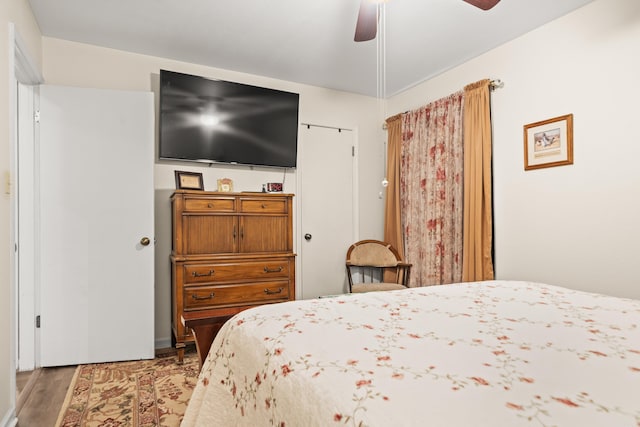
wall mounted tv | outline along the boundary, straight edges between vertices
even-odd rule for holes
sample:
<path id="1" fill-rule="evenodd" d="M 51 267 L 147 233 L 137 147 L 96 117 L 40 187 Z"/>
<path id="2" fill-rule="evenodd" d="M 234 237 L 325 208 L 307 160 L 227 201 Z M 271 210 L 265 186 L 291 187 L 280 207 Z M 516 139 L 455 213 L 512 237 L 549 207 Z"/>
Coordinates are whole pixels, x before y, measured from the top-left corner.
<path id="1" fill-rule="evenodd" d="M 296 167 L 297 147 L 299 94 L 168 71 L 160 70 L 160 120 L 159 159 L 292 168 Z"/>

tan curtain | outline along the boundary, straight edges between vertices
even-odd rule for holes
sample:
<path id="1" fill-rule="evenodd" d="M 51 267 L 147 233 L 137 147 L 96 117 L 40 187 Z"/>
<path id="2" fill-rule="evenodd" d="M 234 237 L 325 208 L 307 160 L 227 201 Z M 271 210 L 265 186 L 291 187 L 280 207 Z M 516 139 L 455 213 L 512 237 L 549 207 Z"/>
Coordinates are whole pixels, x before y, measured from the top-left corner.
<path id="1" fill-rule="evenodd" d="M 463 109 L 463 91 L 454 94 L 402 115 L 402 142 L 400 180 L 402 223 L 404 233 L 406 261 L 413 264 L 410 277 L 410 287 L 460 282 L 462 278 L 462 219 L 463 199 L 462 195 L 463 139 L 462 117 Z"/>
<path id="2" fill-rule="evenodd" d="M 388 184 L 386 192 L 384 232 L 384 241 L 390 244 L 397 249 L 401 257 L 404 259 L 404 246 L 400 207 L 400 160 L 402 140 L 402 116 L 399 114 L 386 119 L 387 129 L 387 176 Z"/>
<path id="3" fill-rule="evenodd" d="M 494 276 L 492 254 L 492 173 L 491 169 L 492 157 L 492 144 L 490 110 L 490 81 L 486 79 L 464 87 L 464 203 L 463 266 L 462 281 L 468 281 L 491 280 Z"/>

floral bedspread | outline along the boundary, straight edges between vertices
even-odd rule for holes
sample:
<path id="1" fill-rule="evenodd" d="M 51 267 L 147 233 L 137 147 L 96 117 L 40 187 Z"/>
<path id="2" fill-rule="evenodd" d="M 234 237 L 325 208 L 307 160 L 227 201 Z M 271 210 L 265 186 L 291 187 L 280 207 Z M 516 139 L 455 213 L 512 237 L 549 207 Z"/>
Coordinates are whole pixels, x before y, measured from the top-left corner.
<path id="1" fill-rule="evenodd" d="M 586 293 L 543 284 L 509 281 L 492 281 L 353 295 L 268 305 L 242 312 L 226 323 L 215 339 L 184 418 L 182 426 L 606 426 L 640 426 L 640 301 Z"/>

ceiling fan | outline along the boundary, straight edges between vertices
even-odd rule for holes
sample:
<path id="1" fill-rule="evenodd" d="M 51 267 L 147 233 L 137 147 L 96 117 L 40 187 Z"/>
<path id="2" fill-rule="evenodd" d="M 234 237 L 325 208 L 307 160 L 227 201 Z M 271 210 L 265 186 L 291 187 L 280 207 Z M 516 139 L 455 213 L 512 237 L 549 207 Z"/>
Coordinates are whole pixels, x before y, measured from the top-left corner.
<path id="1" fill-rule="evenodd" d="M 378 16 L 378 4 L 382 0 L 362 0 L 361 3 L 357 20 L 354 40 L 357 42 L 372 40 L 376 37 Z M 483 10 L 488 10 L 495 6 L 500 0 L 462 0 Z"/>

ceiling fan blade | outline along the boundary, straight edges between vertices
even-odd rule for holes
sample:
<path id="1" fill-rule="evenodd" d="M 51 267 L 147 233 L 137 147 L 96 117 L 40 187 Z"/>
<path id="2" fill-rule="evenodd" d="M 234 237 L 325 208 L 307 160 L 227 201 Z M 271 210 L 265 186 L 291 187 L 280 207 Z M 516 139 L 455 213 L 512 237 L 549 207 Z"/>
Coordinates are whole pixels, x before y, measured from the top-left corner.
<path id="1" fill-rule="evenodd" d="M 462 0 L 485 11 L 490 9 L 494 7 L 500 0 Z"/>
<path id="2" fill-rule="evenodd" d="M 370 0 L 362 0 L 360 7 L 356 25 L 354 41 L 359 42 L 371 40 L 376 37 L 377 29 L 377 3 L 373 2 Z"/>

